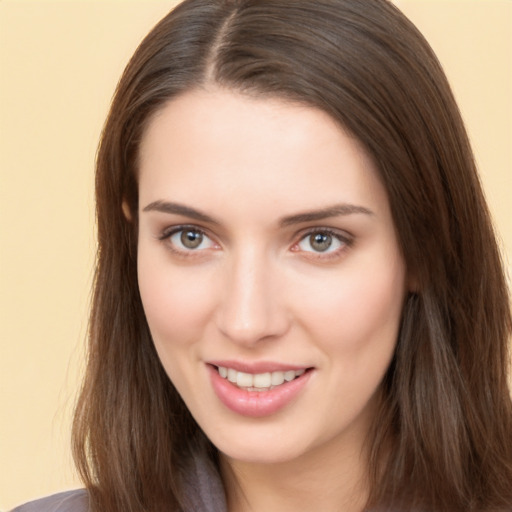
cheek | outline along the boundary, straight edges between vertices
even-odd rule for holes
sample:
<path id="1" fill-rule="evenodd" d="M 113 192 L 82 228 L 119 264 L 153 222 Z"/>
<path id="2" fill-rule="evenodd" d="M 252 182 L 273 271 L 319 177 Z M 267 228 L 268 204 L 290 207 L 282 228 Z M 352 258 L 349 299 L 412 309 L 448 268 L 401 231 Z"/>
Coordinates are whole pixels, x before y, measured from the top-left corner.
<path id="1" fill-rule="evenodd" d="M 156 346 L 160 351 L 163 346 L 166 350 L 192 343 L 198 339 L 206 320 L 210 314 L 212 300 L 211 279 L 207 279 L 200 271 L 185 267 L 178 269 L 171 267 L 168 262 L 153 258 L 142 249 L 139 249 L 138 276 L 139 288 L 145 313 L 152 336 Z"/>
<path id="2" fill-rule="evenodd" d="M 355 358 L 380 358 L 392 352 L 396 343 L 404 299 L 404 272 L 402 266 L 391 263 L 387 268 L 375 266 L 348 269 L 343 275 L 332 279 L 320 289 L 312 283 L 307 293 L 303 294 L 304 298 L 301 317 L 308 319 L 307 329 L 320 340 L 325 347 L 333 351 L 351 355 Z M 347 363 L 353 365 L 354 361 L 348 357 Z"/>

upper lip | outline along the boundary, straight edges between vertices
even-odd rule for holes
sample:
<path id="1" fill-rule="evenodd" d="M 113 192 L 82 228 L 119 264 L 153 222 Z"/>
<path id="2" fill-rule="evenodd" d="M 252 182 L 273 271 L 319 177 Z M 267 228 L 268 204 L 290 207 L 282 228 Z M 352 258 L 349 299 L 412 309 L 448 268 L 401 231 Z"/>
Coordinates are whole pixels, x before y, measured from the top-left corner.
<path id="1" fill-rule="evenodd" d="M 255 374 L 271 372 L 283 371 L 283 372 L 292 370 L 294 371 L 307 369 L 311 366 L 303 365 L 298 365 L 269 361 L 259 361 L 251 362 L 235 360 L 208 360 L 207 364 L 218 367 L 230 368 L 240 372 Z"/>

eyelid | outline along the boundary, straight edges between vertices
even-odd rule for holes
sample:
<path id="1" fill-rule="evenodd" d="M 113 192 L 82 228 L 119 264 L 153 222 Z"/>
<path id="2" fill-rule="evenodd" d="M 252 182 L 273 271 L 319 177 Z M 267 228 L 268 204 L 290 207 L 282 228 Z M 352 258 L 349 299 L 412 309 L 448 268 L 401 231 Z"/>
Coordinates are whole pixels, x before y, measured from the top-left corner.
<path id="1" fill-rule="evenodd" d="M 327 234 L 331 235 L 347 243 L 351 243 L 355 236 L 343 229 L 324 226 L 315 226 L 300 230 L 294 237 L 296 240 L 301 240 L 307 236 L 318 233 Z"/>
<path id="2" fill-rule="evenodd" d="M 166 244 L 168 249 L 179 256 L 188 257 L 198 257 L 208 249 L 214 248 L 215 249 L 220 246 L 213 236 L 210 235 L 208 231 L 194 224 L 181 224 L 179 225 L 173 225 L 163 229 L 157 237 L 158 240 Z M 184 249 L 177 247 L 171 241 L 171 237 L 176 234 L 183 231 L 187 231 L 188 230 L 199 233 L 206 238 L 209 239 L 213 247 L 202 249 Z"/>
<path id="3" fill-rule="evenodd" d="M 347 232 L 346 231 L 329 227 L 319 227 L 318 226 L 303 230 L 296 234 L 295 239 L 296 240 L 292 245 L 292 252 L 303 252 L 307 257 L 321 259 L 329 259 L 338 257 L 354 244 L 354 236 Z M 326 234 L 336 239 L 344 245 L 336 250 L 323 252 L 319 251 L 307 251 L 299 249 L 298 247 L 301 242 L 308 237 L 309 237 L 315 234 Z"/>
<path id="4" fill-rule="evenodd" d="M 170 237 L 178 232 L 186 230 L 192 230 L 202 234 L 210 238 L 211 238 L 206 231 L 198 226 L 191 224 L 183 224 L 179 225 L 175 225 L 164 228 L 158 236 L 158 240 L 164 240 Z"/>

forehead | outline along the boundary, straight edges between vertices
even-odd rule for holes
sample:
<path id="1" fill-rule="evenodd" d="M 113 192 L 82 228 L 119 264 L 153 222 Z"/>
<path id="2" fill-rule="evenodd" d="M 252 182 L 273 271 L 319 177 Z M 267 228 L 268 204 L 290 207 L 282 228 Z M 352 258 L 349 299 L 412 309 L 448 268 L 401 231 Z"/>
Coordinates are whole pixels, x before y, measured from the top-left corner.
<path id="1" fill-rule="evenodd" d="M 168 102 L 150 121 L 141 143 L 139 165 L 141 202 L 164 198 L 183 201 L 196 200 L 210 203 L 232 201 L 239 197 L 261 203 L 262 198 L 294 207 L 320 207 L 322 202 L 363 201 L 387 201 L 376 167 L 358 140 L 348 134 L 337 122 L 324 112 L 312 107 L 279 99 L 256 98 L 225 90 L 218 89 L 209 91 L 199 90 L 188 92 Z"/>

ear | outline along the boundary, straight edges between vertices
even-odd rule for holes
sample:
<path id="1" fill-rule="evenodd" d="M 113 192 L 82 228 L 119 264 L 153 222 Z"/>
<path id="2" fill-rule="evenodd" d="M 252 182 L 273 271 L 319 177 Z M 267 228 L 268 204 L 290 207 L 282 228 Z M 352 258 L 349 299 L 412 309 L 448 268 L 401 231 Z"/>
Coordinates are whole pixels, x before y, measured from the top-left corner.
<path id="1" fill-rule="evenodd" d="M 132 222 L 133 218 L 132 219 L 132 214 L 129 206 L 126 200 L 123 200 L 122 205 L 122 211 L 124 216 L 128 222 Z"/>

